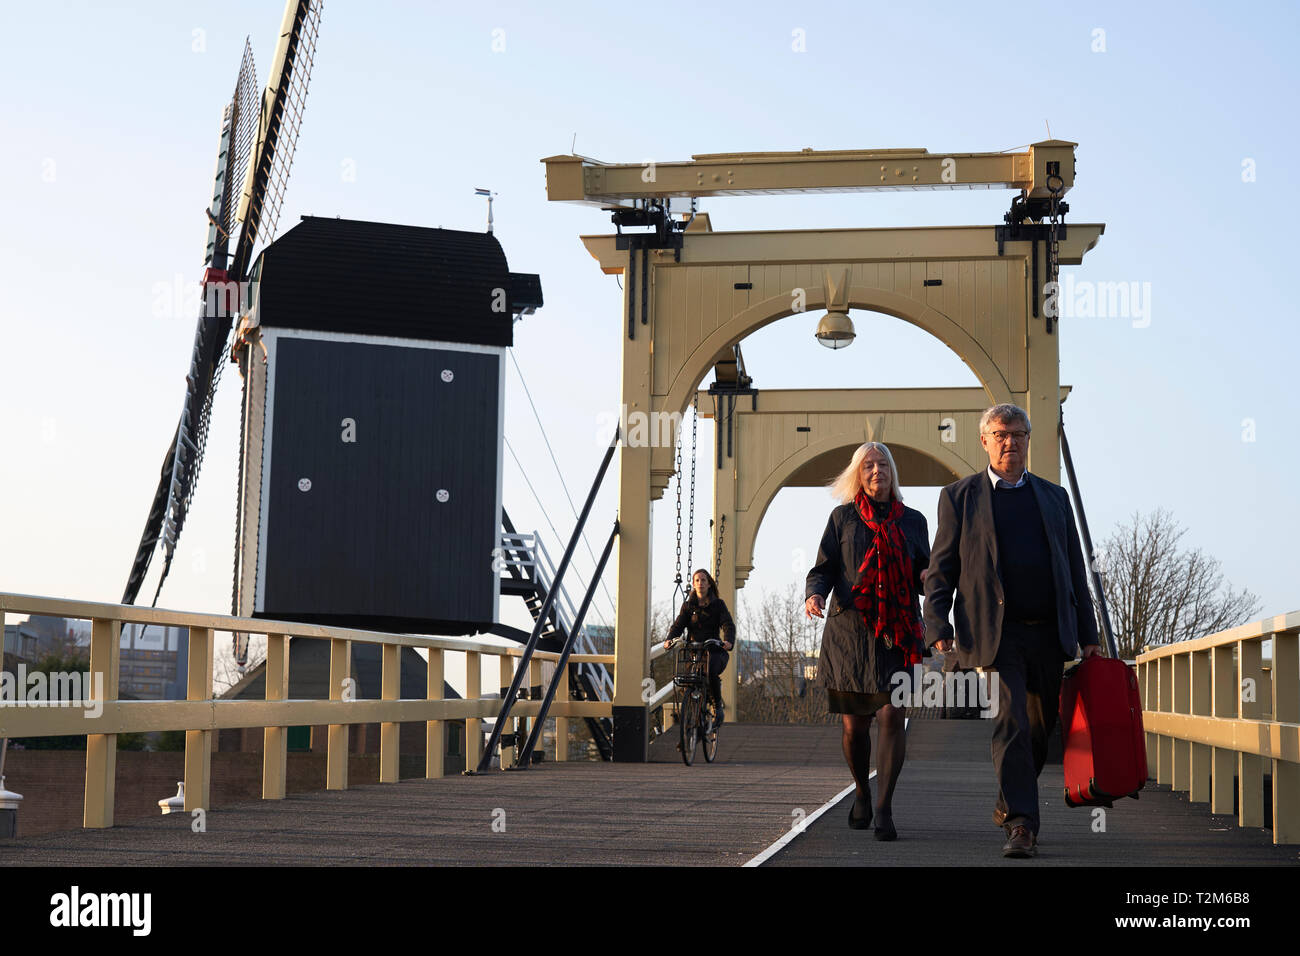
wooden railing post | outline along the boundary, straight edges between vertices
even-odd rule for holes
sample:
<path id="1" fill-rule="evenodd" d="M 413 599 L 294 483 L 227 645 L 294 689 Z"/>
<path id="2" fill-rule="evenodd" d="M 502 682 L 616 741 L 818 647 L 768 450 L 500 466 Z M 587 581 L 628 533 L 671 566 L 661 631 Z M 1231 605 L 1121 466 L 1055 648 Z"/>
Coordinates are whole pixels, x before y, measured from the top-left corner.
<path id="1" fill-rule="evenodd" d="M 465 720 L 465 764 L 467 771 L 476 768 L 481 758 L 483 744 L 482 719 L 477 717 L 470 717 Z M 480 652 L 466 651 L 466 701 L 482 698 L 481 667 Z"/>
<path id="2" fill-rule="evenodd" d="M 350 724 L 328 724 L 327 755 L 327 790 L 345 790 L 348 786 L 348 740 Z M 343 639 L 330 639 L 330 700 L 355 700 L 354 686 L 350 673 L 351 654 L 350 649 L 351 641 Z"/>
<path id="3" fill-rule="evenodd" d="M 506 735 L 511 735 L 512 739 L 518 727 L 518 721 L 510 716 L 501 730 L 502 740 L 499 750 L 500 766 L 503 770 L 512 765 L 514 761 L 515 747 L 506 743 Z M 499 657 L 499 678 L 501 690 L 499 695 L 504 702 L 504 696 L 513 680 L 515 671 L 515 661 L 522 661 L 522 658 L 515 658 L 503 653 Z"/>
<path id="4" fill-rule="evenodd" d="M 555 720 L 555 761 L 568 761 L 569 717 L 556 715 Z M 556 709 L 563 710 L 570 700 L 570 691 L 568 673 L 560 675 L 556 685 L 556 691 L 553 703 L 560 706 Z"/>
<path id="5" fill-rule="evenodd" d="M 287 787 L 287 744 L 288 728 L 283 726 L 264 727 L 263 799 L 285 799 Z M 265 671 L 265 700 L 270 701 L 283 701 L 288 699 L 289 685 L 289 637 L 282 634 L 268 634 Z"/>
<path id="6" fill-rule="evenodd" d="M 1180 714 L 1191 714 L 1191 695 L 1192 683 L 1190 654 L 1181 652 L 1173 655 L 1173 712 Z M 1179 738 L 1173 738 L 1173 770 L 1171 786 L 1173 790 L 1191 790 L 1191 741 Z"/>
<path id="7" fill-rule="evenodd" d="M 1158 659 L 1157 692 L 1157 711 L 1163 713 L 1172 713 L 1173 697 L 1173 662 L 1171 657 L 1163 656 Z M 1173 739 L 1161 734 L 1158 739 L 1157 770 L 1157 783 L 1170 784 L 1173 779 Z"/>
<path id="8" fill-rule="evenodd" d="M 1212 713 L 1214 717 L 1222 719 L 1235 719 L 1238 715 L 1239 686 L 1233 656 L 1233 645 L 1223 644 L 1212 649 L 1213 693 Z M 1211 812 L 1217 814 L 1229 814 L 1233 812 L 1234 781 L 1237 762 L 1236 752 L 1228 748 L 1214 747 L 1212 751 L 1212 785 Z"/>
<path id="9" fill-rule="evenodd" d="M 1158 701 L 1157 665 L 1150 660 L 1139 665 L 1139 676 L 1142 702 L 1145 709 L 1153 709 Z M 1144 733 L 1149 778 L 1157 771 L 1159 735 L 1148 731 Z M 665 706 L 665 730 L 669 725 L 668 716 L 669 708 Z"/>
<path id="10" fill-rule="evenodd" d="M 83 827 L 88 828 L 107 828 L 114 826 L 116 751 L 116 734 L 87 734 L 87 740 L 83 814 Z M 118 670 L 121 622 L 115 620 L 93 619 L 90 654 L 90 673 L 91 689 L 102 687 L 103 704 L 114 702 L 118 699 Z"/>
<path id="11" fill-rule="evenodd" d="M 527 682 L 529 701 L 541 701 L 543 696 L 542 681 L 542 661 L 535 658 L 529 663 L 529 677 Z M 539 717 L 521 718 L 520 725 L 520 732 L 526 741 L 532 732 L 534 725 Z M 538 736 L 537 753 L 545 752 L 542 743 L 544 727 L 539 732 Z"/>
<path id="12" fill-rule="evenodd" d="M 1277 633 L 1273 635 L 1272 692 L 1274 720 L 1293 724 L 1300 723 L 1300 632 L 1292 630 Z M 1289 844 L 1300 843 L 1300 762 L 1276 758 L 1272 759 L 1273 839 L 1274 844 Z"/>
<path id="13" fill-rule="evenodd" d="M 1195 651 L 1191 656 L 1191 689 L 1190 710 L 1193 715 L 1206 716 L 1211 715 L 1211 651 Z M 1189 800 L 1196 802 L 1208 802 L 1211 798 L 1212 764 L 1212 749 L 1208 744 L 1192 743 L 1190 758 L 1190 787 Z"/>
<path id="14" fill-rule="evenodd" d="M 185 789 L 184 812 L 191 813 L 197 809 L 210 810 L 211 761 L 213 730 L 187 730 L 185 737 L 184 775 Z M 210 627 L 189 627 L 187 701 L 212 700 L 213 664 L 213 633 Z"/>
<path id="15" fill-rule="evenodd" d="M 440 720 L 431 720 L 426 722 L 426 778 L 435 778 L 443 776 L 444 772 L 445 737 L 444 722 Z M 432 700 L 444 700 L 444 672 L 443 653 L 441 649 L 431 648 L 428 652 L 427 675 L 427 699 Z"/>
<path id="16" fill-rule="evenodd" d="M 400 722 L 385 721 L 381 722 L 380 735 L 380 783 L 398 782 L 399 770 Z M 383 644 L 382 648 L 381 699 L 394 701 L 400 698 L 400 658 L 401 646 L 394 644 Z"/>
<path id="17" fill-rule="evenodd" d="M 1262 688 L 1262 641 L 1256 638 L 1238 641 L 1238 692 L 1240 703 L 1239 712 L 1242 719 L 1258 719 L 1261 715 L 1261 703 L 1259 698 Z M 1238 753 L 1238 814 L 1240 826 L 1263 827 L 1263 759 L 1256 754 Z"/>

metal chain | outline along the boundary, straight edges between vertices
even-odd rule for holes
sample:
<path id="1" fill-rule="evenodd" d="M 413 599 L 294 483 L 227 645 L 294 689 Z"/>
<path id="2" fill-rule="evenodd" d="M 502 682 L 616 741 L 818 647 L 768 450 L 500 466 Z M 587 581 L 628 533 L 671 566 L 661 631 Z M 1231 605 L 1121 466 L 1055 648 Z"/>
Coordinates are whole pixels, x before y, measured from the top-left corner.
<path id="1" fill-rule="evenodd" d="M 1061 194 L 1058 190 L 1052 192 L 1051 199 L 1049 252 L 1048 261 L 1048 281 L 1057 282 L 1059 267 L 1059 240 L 1058 236 L 1060 223 L 1059 202 Z"/>
<path id="2" fill-rule="evenodd" d="M 679 428 L 676 443 L 676 552 L 675 575 L 675 590 L 685 595 L 683 586 L 682 567 L 682 475 L 681 448 L 681 437 Z M 693 515 L 693 489 L 691 505 Z"/>
<path id="3" fill-rule="evenodd" d="M 715 580 L 720 574 L 723 546 L 723 542 L 725 535 L 725 519 L 726 515 L 724 513 L 719 520 L 719 529 L 717 543 L 717 551 L 714 576 Z"/>
<path id="4" fill-rule="evenodd" d="M 1057 292 L 1059 302 L 1059 288 L 1058 284 L 1059 268 L 1059 229 L 1061 216 L 1059 206 L 1064 190 L 1064 181 L 1058 172 L 1048 174 L 1047 183 L 1050 193 L 1050 218 L 1047 271 L 1047 280 Z M 1047 323 L 1050 332 L 1050 316 Z M 1059 319 L 1059 307 L 1056 315 Z"/>
<path id="5" fill-rule="evenodd" d="M 695 508 L 698 409 L 698 390 L 693 398 L 692 409 L 693 413 L 690 476 L 689 517 L 687 540 L 687 555 L 686 570 L 693 575 L 693 547 Z M 678 517 L 680 529 L 680 506 Z M 679 460 L 679 474 L 680 472 L 680 458 Z M 679 564 L 680 562 L 680 548 L 679 550 Z"/>

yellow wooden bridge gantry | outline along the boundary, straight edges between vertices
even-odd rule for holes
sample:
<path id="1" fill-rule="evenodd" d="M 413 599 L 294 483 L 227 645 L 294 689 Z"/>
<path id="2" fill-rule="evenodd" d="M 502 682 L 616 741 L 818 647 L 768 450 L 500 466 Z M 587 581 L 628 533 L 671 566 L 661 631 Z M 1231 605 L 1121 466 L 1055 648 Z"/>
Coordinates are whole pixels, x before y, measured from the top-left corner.
<path id="1" fill-rule="evenodd" d="M 1029 466 L 1045 479 L 1059 478 L 1059 336 L 1044 314 L 1047 243 L 1022 232 L 991 226 L 717 232 L 707 216 L 695 216 L 675 244 L 655 243 L 628 233 L 581 237 L 604 273 L 625 276 L 621 402 L 625 413 L 656 419 L 685 412 L 706 375 L 745 337 L 772 322 L 792 317 L 812 326 L 820 312 L 862 310 L 892 315 L 925 330 L 952 349 L 974 373 L 988 403 L 1013 402 L 1027 409 L 1036 428 Z M 611 165 L 576 155 L 545 158 L 548 199 L 591 204 L 627 214 L 626 221 L 674 198 L 785 193 L 921 189 L 1019 188 L 1023 199 L 1044 201 L 1053 190 L 1059 200 L 1074 184 L 1074 143 L 1051 140 L 1017 153 L 930 154 L 924 150 L 815 151 L 700 155 L 687 162 Z M 643 760 L 648 739 L 642 681 L 648 673 L 651 564 L 651 506 L 676 470 L 672 441 L 625 442 L 619 448 L 619 541 L 614 718 L 616 759 Z M 1104 225 L 1071 223 L 1059 236 L 1057 263 L 1076 266 L 1102 235 Z M 734 601 L 734 589 L 743 582 L 736 537 L 724 539 L 718 579 L 724 600 Z"/>

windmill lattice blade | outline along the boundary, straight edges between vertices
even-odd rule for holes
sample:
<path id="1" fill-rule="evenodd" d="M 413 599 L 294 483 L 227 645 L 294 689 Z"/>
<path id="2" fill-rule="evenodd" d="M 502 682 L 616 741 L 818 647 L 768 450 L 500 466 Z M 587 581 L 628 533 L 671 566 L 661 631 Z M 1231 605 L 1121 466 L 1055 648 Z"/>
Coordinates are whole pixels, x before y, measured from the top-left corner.
<path id="1" fill-rule="evenodd" d="M 135 603 L 158 543 L 162 541 L 167 557 L 159 587 L 169 571 L 178 536 L 195 489 L 207 436 L 216 384 L 224 367 L 220 359 L 232 323 L 228 309 L 219 309 L 214 317 L 208 313 L 208 291 L 205 280 L 203 309 L 199 318 L 186 379 L 186 392 L 181 415 L 166 455 L 157 488 L 124 591 L 123 604 Z M 236 104 L 232 101 L 223 109 L 214 187 L 214 209 L 208 211 L 209 225 L 205 261 L 210 269 L 220 270 L 227 260 L 227 238 L 221 234 L 221 222 L 225 217 L 231 179 L 238 165 L 230 150 Z M 223 296 L 219 304 L 230 305 Z M 223 288 L 216 289 L 219 298 Z"/>
<path id="2" fill-rule="evenodd" d="M 256 244 L 269 242 L 274 236 L 301 125 L 314 58 L 323 0 L 288 0 L 281 35 L 262 100 L 257 139 L 253 146 L 238 213 L 242 228 L 232 263 L 232 277 L 245 278 Z"/>
<path id="3" fill-rule="evenodd" d="M 235 174 L 226 180 L 225 212 L 223 226 L 227 234 L 233 235 L 239 199 L 242 192 L 250 153 L 257 133 L 258 125 L 257 101 L 258 95 L 256 71 L 251 44 L 247 37 L 232 101 L 233 110 L 232 125 L 231 155 L 237 160 L 233 165 Z"/>
<path id="4" fill-rule="evenodd" d="M 303 118 L 314 59 L 322 6 L 320 0 L 310 3 L 308 16 L 304 20 L 298 55 L 294 68 L 289 76 L 279 138 L 275 157 L 268 180 L 265 211 L 263 217 L 262 237 L 268 243 L 274 240 L 278 225 L 278 219 L 286 190 Z"/>
<path id="5" fill-rule="evenodd" d="M 158 535 L 167 509 L 175 441 L 175 435 L 168 448 L 160 472 L 159 483 L 133 563 L 123 595 L 121 603 L 125 605 L 134 604 L 148 570 L 158 539 Z"/>

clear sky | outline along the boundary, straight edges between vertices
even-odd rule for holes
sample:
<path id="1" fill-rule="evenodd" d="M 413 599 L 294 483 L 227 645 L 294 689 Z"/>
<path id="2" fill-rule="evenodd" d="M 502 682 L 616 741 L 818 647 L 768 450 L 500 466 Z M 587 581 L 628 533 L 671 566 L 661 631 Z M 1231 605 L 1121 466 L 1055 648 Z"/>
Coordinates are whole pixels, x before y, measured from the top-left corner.
<path id="1" fill-rule="evenodd" d="M 613 231 L 598 209 L 547 203 L 541 158 L 571 149 L 611 162 L 674 161 L 705 152 L 921 146 L 936 152 L 1000 151 L 1052 137 L 1079 142 L 1070 221 L 1107 224 L 1076 279 L 1150 283 L 1149 325 L 1118 318 L 1062 321 L 1062 381 L 1074 387 L 1065 415 L 1095 538 L 1134 512 L 1166 507 L 1189 530 L 1185 542 L 1216 554 L 1229 580 L 1257 592 L 1266 615 L 1300 608 L 1296 551 L 1300 521 L 1290 496 L 1300 470 L 1295 372 L 1300 335 L 1287 224 L 1297 207 L 1296 4 L 816 4 L 426 4 L 329 1 L 280 232 L 307 214 L 481 230 L 486 212 L 475 186 L 497 190 L 496 228 L 513 270 L 540 273 L 547 305 L 516 326 L 516 355 L 574 498 L 579 505 L 599 461 L 598 414 L 618 406 L 621 299 L 616 279 L 601 274 L 577 235 Z M 283 8 L 278 0 L 208 2 L 7 4 L 0 39 L 0 460 L 0 590 L 118 601 L 182 401 L 195 315 L 169 302 L 171 288 L 199 279 L 219 120 L 249 34 L 263 83 Z M 743 343 L 757 387 L 977 385 L 973 374 L 943 345 L 897 319 L 857 313 L 858 342 L 834 354 L 814 343 L 814 315 L 773 324 Z M 730 198 L 704 204 L 718 230 L 1000 223 L 1012 193 L 992 192 Z M 237 457 L 238 373 L 226 370 L 198 493 L 161 606 L 229 611 Z M 831 501 L 822 490 L 784 490 L 762 526 L 747 594 L 803 578 L 794 552 L 813 553 Z M 508 363 L 506 432 L 561 535 L 574 521 L 512 364 Z M 518 527 L 551 531 L 509 454 L 504 499 Z M 673 554 L 671 492 L 656 507 L 656 602 L 670 595 Z M 702 427 L 697 559 L 707 551 L 711 428 Z M 595 510 L 589 539 L 597 549 L 615 513 L 613 480 Z M 934 520 L 935 489 L 906 489 L 907 499 Z"/>

